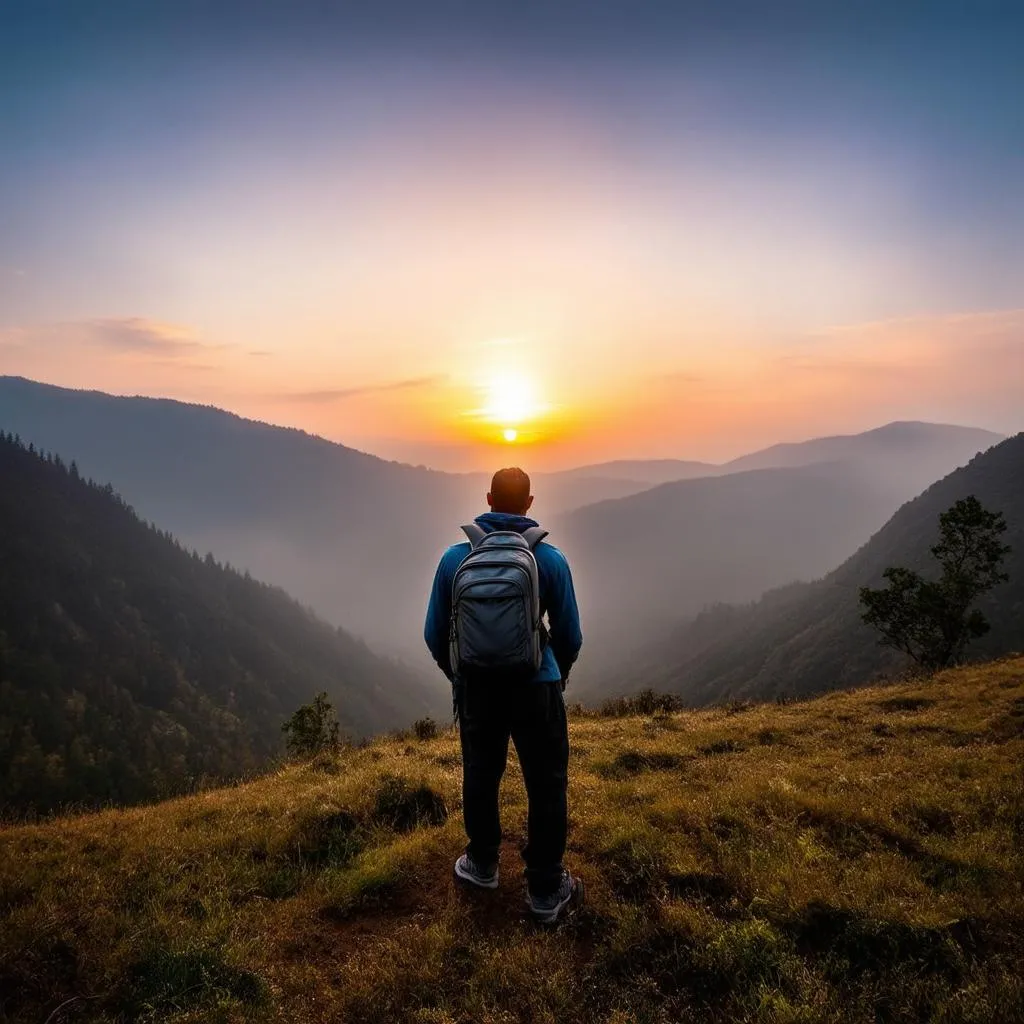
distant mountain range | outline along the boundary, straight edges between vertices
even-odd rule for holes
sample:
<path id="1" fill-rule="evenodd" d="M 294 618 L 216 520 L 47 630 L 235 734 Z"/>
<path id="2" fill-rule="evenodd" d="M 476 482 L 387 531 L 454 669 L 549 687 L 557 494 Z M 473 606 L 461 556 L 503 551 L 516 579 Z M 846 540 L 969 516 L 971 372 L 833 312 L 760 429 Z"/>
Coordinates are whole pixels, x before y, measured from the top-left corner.
<path id="1" fill-rule="evenodd" d="M 1010 580 L 989 594 L 980 604 L 992 625 L 992 632 L 971 648 L 972 655 L 982 657 L 1024 651 L 1024 433 L 999 444 L 943 478 L 899 510 L 871 540 L 835 570 L 816 582 L 790 585 L 768 594 L 752 606 L 712 608 L 652 650 L 637 665 L 631 684 L 672 690 L 697 703 L 732 697 L 766 698 L 782 695 L 800 695 L 862 683 L 885 671 L 898 671 L 903 663 L 899 656 L 877 645 L 875 632 L 860 622 L 859 587 L 881 585 L 883 571 L 890 565 L 903 565 L 934 576 L 929 550 L 938 538 L 938 515 L 964 496 L 974 495 L 989 509 L 1002 512 L 1009 527 L 1004 539 L 1013 549 L 1005 564 Z M 623 678 L 605 685 L 621 689 Z"/>
<path id="2" fill-rule="evenodd" d="M 86 483 L 75 468 L 0 438 L 0 804 L 7 810 L 48 809 L 64 803 L 132 802 L 177 792 L 203 779 L 227 779 L 262 766 L 281 748 L 281 725 L 286 716 L 321 690 L 327 691 L 347 732 L 366 736 L 445 708 L 446 687 L 431 685 L 402 665 L 378 657 L 349 635 L 322 622 L 282 592 L 180 547 L 171 537 L 141 521 L 110 487 Z"/>
<path id="3" fill-rule="evenodd" d="M 951 456 L 981 451 L 1003 440 L 1002 435 L 977 428 L 910 421 L 894 422 L 872 430 L 852 435 L 840 435 L 793 443 L 777 444 L 723 464 L 721 469 L 728 472 L 773 468 L 806 466 L 814 463 L 834 461 L 854 461 L 867 463 L 878 468 L 891 467 L 897 473 L 902 473 L 905 467 L 912 467 L 915 481 L 930 482 L 949 470 Z"/>
<path id="4" fill-rule="evenodd" d="M 595 670 L 579 673 L 579 686 L 587 695 L 592 680 L 602 693 L 614 692 L 617 679 L 652 640 L 713 603 L 749 601 L 786 582 L 819 578 L 862 545 L 903 502 L 999 437 L 973 429 L 921 424 L 894 424 L 864 434 L 766 450 L 730 464 L 744 467 L 782 457 L 789 466 L 745 470 L 665 484 L 622 499 L 601 502 L 572 512 L 557 524 L 557 533 L 570 538 L 586 620 L 594 637 Z M 844 456 L 828 462 L 814 461 L 818 455 Z"/>
<path id="5" fill-rule="evenodd" d="M 488 481 L 484 474 L 448 474 L 383 460 L 295 430 L 255 422 L 212 408 L 145 398 L 126 398 L 58 388 L 17 378 L 0 378 L 0 426 L 78 463 L 83 474 L 113 484 L 142 515 L 196 548 L 273 582 L 377 648 L 425 660 L 420 634 L 426 593 L 441 549 L 460 538 L 459 525 L 481 512 Z M 985 431 L 925 424 L 894 424 L 866 434 L 774 447 L 722 466 L 672 460 L 617 462 L 537 476 L 535 512 L 572 560 L 584 609 L 587 644 L 577 676 L 582 685 L 607 650 L 620 651 L 720 600 L 749 600 L 778 584 L 822 574 L 856 549 L 904 500 L 999 438 Z M 737 474 L 752 461 L 774 467 Z M 651 486 L 677 473 L 691 479 Z"/>
<path id="6" fill-rule="evenodd" d="M 482 510 L 483 494 L 471 479 L 390 462 L 298 431 L 251 421 L 217 409 L 164 400 L 126 398 L 58 388 L 14 378 L 0 378 L 0 429 L 11 430 L 68 460 L 75 458 L 83 474 L 114 485 L 144 518 L 158 523 L 187 544 L 280 585 L 328 618 L 377 646 L 419 655 L 422 649 L 420 634 L 426 593 L 442 546 L 460 539 L 459 525 Z"/>

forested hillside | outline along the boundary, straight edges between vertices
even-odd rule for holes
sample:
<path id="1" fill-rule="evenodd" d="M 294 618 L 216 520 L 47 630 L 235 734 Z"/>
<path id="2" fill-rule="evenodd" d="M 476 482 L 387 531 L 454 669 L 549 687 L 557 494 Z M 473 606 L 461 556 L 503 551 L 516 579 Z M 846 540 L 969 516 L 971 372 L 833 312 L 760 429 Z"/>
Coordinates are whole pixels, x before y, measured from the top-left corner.
<path id="1" fill-rule="evenodd" d="M 114 484 L 141 516 L 169 530 L 187 546 L 210 551 L 261 578 L 277 584 L 333 622 L 341 623 L 378 649 L 420 653 L 424 601 L 442 547 L 460 539 L 459 525 L 484 508 L 480 483 L 472 479 L 389 462 L 303 432 L 245 419 L 219 409 L 160 399 L 125 397 L 53 387 L 15 378 L 0 378 L 0 430 L 16 431 L 39 446 L 77 460 L 82 473 Z"/>
<path id="2" fill-rule="evenodd" d="M 753 606 L 714 608 L 704 613 L 657 650 L 632 683 L 671 689 L 696 702 L 739 696 L 760 698 L 782 694 L 805 694 L 862 682 L 885 670 L 898 670 L 903 664 L 899 656 L 876 645 L 877 634 L 860 621 L 859 588 L 880 585 L 885 567 L 901 564 L 932 576 L 934 570 L 929 552 L 938 535 L 938 516 L 957 500 L 973 494 L 989 509 L 1003 513 L 1008 526 L 1004 541 L 1013 547 L 1005 565 L 1011 579 L 988 594 L 980 606 L 992 624 L 991 632 L 968 651 L 977 657 L 1024 650 L 1024 433 L 1008 439 L 944 478 L 899 510 L 872 540 L 823 580 L 790 586 L 768 594 Z"/>
<path id="3" fill-rule="evenodd" d="M 373 655 L 362 643 L 322 622 L 282 592 L 181 547 L 174 539 L 140 520 L 111 488 L 82 480 L 76 467 L 40 455 L 5 436 L 0 442 L 0 802 L 7 813 L 47 809 L 66 803 L 131 802 L 179 791 L 200 779 L 233 777 L 264 764 L 280 749 L 282 719 L 320 690 L 328 690 L 348 731 L 363 734 L 411 721 L 431 708 L 427 689 L 409 670 Z"/>
<path id="4" fill-rule="evenodd" d="M 616 692 L 640 656 L 681 622 L 720 602 L 747 602 L 791 581 L 817 579 L 858 550 L 902 504 L 956 465 L 966 463 L 990 434 L 922 424 L 909 441 L 895 426 L 863 435 L 863 452 L 856 437 L 836 439 L 847 460 L 744 471 L 668 483 L 625 498 L 587 506 L 556 522 L 553 536 L 565 540 L 575 570 L 588 637 L 587 658 L 575 680 L 588 699 Z M 821 446 L 810 442 L 795 449 L 818 450 Z M 884 438 L 892 438 L 893 450 L 886 454 Z"/>

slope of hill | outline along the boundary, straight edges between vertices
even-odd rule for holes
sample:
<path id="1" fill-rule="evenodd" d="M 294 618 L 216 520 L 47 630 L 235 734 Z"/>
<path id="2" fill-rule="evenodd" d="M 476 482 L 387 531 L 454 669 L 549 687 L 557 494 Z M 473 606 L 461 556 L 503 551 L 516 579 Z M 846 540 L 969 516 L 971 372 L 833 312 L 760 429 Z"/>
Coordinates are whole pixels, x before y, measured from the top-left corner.
<path id="1" fill-rule="evenodd" d="M 328 618 L 379 647 L 419 651 L 424 601 L 441 546 L 459 539 L 458 525 L 481 510 L 477 486 L 465 478 L 385 461 L 302 432 L 248 420 L 214 408 L 148 398 L 125 398 L 53 387 L 15 378 L 0 378 L 0 427 L 78 464 L 83 474 L 112 483 L 142 516 L 168 529 L 188 546 L 209 552 L 280 586 Z"/>
<path id="2" fill-rule="evenodd" d="M 320 689 L 330 692 L 344 725 L 359 735 L 409 722 L 433 706 L 423 683 L 407 669 L 377 657 L 358 641 L 320 621 L 281 592 L 182 549 L 171 538 L 145 524 L 108 488 L 86 483 L 74 472 L 4 438 L 0 443 L 0 805 L 9 810 L 46 809 L 65 802 L 134 801 L 181 790 L 200 778 L 228 778 L 256 768 L 281 749 L 281 721 Z"/>
<path id="3" fill-rule="evenodd" d="M 567 480 L 598 478 L 642 483 L 649 487 L 678 480 L 711 475 L 721 472 L 722 467 L 712 463 L 690 460 L 666 459 L 635 459 L 631 460 L 617 460 L 574 468 L 541 475 L 541 478 L 555 477 Z"/>
<path id="4" fill-rule="evenodd" d="M 877 672 L 900 665 L 897 655 L 876 645 L 876 634 L 860 622 L 859 589 L 863 585 L 880 586 L 885 567 L 902 564 L 931 575 L 930 546 L 937 541 L 939 515 L 957 500 L 973 493 L 986 507 L 1004 514 L 1008 527 L 1006 541 L 1013 549 L 1005 564 L 1011 580 L 989 594 L 980 605 L 992 624 L 992 632 L 972 649 L 982 656 L 1024 650 L 1024 433 L 1008 439 L 941 480 L 898 511 L 870 541 L 833 572 L 817 582 L 783 588 L 750 607 L 713 609 L 700 617 L 652 654 L 654 683 L 684 694 L 689 701 L 717 700 L 725 696 L 770 696 L 778 694 L 803 694 L 865 681 Z M 636 676 L 635 686 L 650 685 L 652 678 Z"/>
<path id="5" fill-rule="evenodd" d="M 896 422 L 858 434 L 836 436 L 775 445 L 721 464 L 673 459 L 620 460 L 538 475 L 537 493 L 554 498 L 545 507 L 559 513 L 610 499 L 626 497 L 665 483 L 762 469 L 795 468 L 826 462 L 859 463 L 871 469 L 873 482 L 898 487 L 908 467 L 921 488 L 1003 439 L 1002 435 L 976 428 L 917 422 Z"/>
<path id="6" fill-rule="evenodd" d="M 425 743 L 392 738 L 228 790 L 209 792 L 155 806 L 0 829 L 0 1012 L 8 1022 L 216 1021 L 506 1022 L 818 1022 L 870 1024 L 933 1020 L 956 1024 L 1024 1021 L 1024 787 L 1024 659 L 948 673 L 928 682 L 836 694 L 803 705 L 742 707 L 619 719 L 572 716 L 570 866 L 585 879 L 587 902 L 566 925 L 550 933 L 524 922 L 517 851 L 527 814 L 521 774 L 511 770 L 505 784 L 501 890 L 491 893 L 455 891 L 450 866 L 462 846 L 461 819 L 444 811 L 459 806 L 458 747 L 451 731 Z"/>
<path id="7" fill-rule="evenodd" d="M 778 444 L 733 460 L 723 465 L 721 471 L 731 472 L 770 468 L 805 466 L 816 462 L 858 460 L 880 465 L 893 462 L 897 469 L 911 459 L 921 464 L 921 475 L 928 480 L 937 479 L 960 461 L 1003 440 L 1002 435 L 976 428 L 919 422 L 895 422 L 858 434 L 818 438 L 800 442 Z"/>
<path id="8" fill-rule="evenodd" d="M 859 461 L 751 471 L 666 484 L 618 501 L 608 501 L 581 509 L 555 523 L 554 537 L 564 538 L 578 578 L 581 605 L 592 642 L 587 654 L 598 656 L 578 674 L 578 682 L 589 698 L 622 691 L 623 677 L 643 649 L 710 604 L 753 600 L 768 590 L 798 579 L 816 579 L 847 557 L 881 527 L 896 508 L 932 481 L 927 469 L 910 458 L 899 473 L 880 472 Z M 642 686 L 651 659 L 628 681 Z"/>

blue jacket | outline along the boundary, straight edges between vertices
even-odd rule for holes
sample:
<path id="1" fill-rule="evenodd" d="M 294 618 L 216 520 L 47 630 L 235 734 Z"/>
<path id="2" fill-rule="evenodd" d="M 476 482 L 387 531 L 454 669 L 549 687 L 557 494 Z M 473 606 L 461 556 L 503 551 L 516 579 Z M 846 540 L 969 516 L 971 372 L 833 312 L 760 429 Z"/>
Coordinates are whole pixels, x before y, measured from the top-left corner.
<path id="1" fill-rule="evenodd" d="M 535 549 L 539 578 L 541 615 L 547 614 L 549 639 L 535 682 L 555 682 L 566 678 L 581 649 L 582 637 L 578 609 L 571 575 L 567 560 L 557 547 L 542 541 Z M 443 554 L 435 574 L 428 607 L 424 631 L 425 641 L 435 661 L 448 678 L 452 679 L 449 654 L 449 637 L 452 589 L 456 570 L 471 548 L 468 541 L 450 546 Z M 486 530 L 513 530 L 520 532 L 538 524 L 528 517 L 488 511 L 474 521 Z"/>

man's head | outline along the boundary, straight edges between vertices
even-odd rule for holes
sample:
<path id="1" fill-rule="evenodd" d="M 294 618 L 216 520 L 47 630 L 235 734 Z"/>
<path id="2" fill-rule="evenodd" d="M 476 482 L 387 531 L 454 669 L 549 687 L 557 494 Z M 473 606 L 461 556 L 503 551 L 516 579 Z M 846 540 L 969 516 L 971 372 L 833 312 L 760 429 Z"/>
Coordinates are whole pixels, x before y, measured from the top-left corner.
<path id="1" fill-rule="evenodd" d="M 517 515 L 525 515 L 533 504 L 533 497 L 530 492 L 531 484 L 528 474 L 518 467 L 511 467 L 498 470 L 493 476 L 490 490 L 487 496 L 487 501 L 492 511 Z"/>

